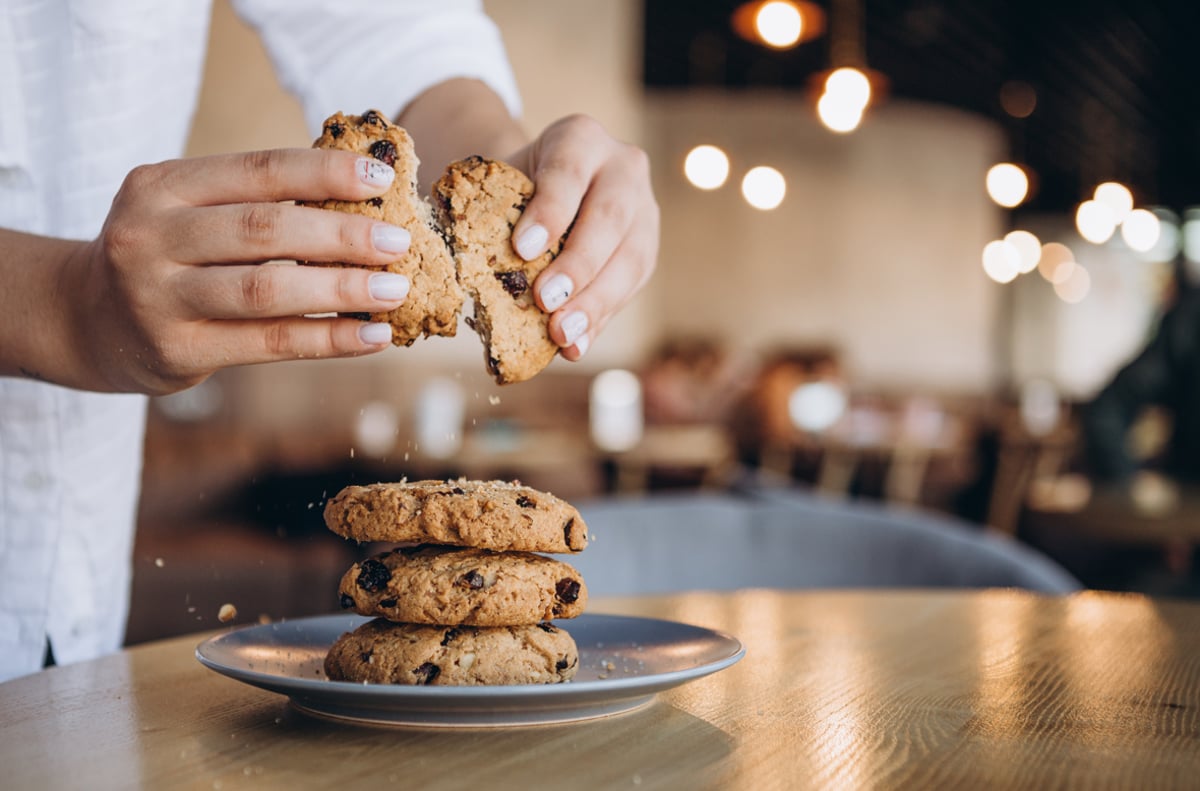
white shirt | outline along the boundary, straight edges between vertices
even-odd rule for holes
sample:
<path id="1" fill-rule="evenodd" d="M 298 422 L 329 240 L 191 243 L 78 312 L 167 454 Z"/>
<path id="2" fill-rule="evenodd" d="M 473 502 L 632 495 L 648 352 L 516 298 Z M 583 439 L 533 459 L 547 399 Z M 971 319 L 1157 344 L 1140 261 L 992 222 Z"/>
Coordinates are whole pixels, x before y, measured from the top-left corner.
<path id="1" fill-rule="evenodd" d="M 94 239 L 126 174 L 136 165 L 179 157 L 183 152 L 199 88 L 210 15 L 210 0 L 0 0 L 0 227 L 63 238 Z M 143 396 L 86 393 L 28 380 L 0 377 L 0 680 L 39 670 L 48 638 L 58 662 L 67 664 L 114 650 L 121 645 L 126 619 L 146 401 Z M 324 117 L 338 110 L 356 113 L 373 107 L 394 115 L 422 90 L 452 77 L 472 77 L 486 81 L 518 115 L 519 98 L 498 31 L 473 0 L 233 0 L 238 13 L 259 31 L 284 84 L 301 98 L 314 137 Z"/>

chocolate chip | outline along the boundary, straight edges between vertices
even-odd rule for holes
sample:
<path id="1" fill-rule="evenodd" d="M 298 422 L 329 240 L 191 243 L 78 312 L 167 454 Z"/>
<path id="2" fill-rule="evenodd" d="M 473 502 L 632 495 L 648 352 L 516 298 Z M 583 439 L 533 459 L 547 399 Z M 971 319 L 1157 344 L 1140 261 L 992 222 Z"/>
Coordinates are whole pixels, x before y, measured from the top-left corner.
<path id="1" fill-rule="evenodd" d="M 462 576 L 458 581 L 458 585 L 472 590 L 478 590 L 483 588 L 485 584 L 484 578 L 477 570 L 471 570 Z"/>
<path id="2" fill-rule="evenodd" d="M 560 672 L 568 668 L 569 664 L 568 660 L 565 657 L 560 659 L 556 662 L 555 670 Z"/>
<path id="3" fill-rule="evenodd" d="M 556 585 L 556 596 L 562 601 L 569 604 L 577 601 L 581 587 L 579 581 L 569 578 L 565 578 L 558 581 Z"/>
<path id="4" fill-rule="evenodd" d="M 572 547 L 571 534 L 571 530 L 575 521 L 573 517 L 567 521 L 564 527 L 564 540 L 568 547 Z"/>
<path id="5" fill-rule="evenodd" d="M 374 197 L 367 200 L 366 202 L 371 205 L 375 207 L 382 207 L 383 203 L 382 197 Z"/>
<path id="6" fill-rule="evenodd" d="M 373 125 L 386 126 L 386 121 L 374 110 L 368 110 L 361 116 L 360 125 Z"/>
<path id="7" fill-rule="evenodd" d="M 376 592 L 383 589 L 391 578 L 391 572 L 389 568 L 375 558 L 364 560 L 360 565 L 357 581 L 359 587 L 369 592 Z"/>
<path id="8" fill-rule="evenodd" d="M 559 631 L 556 627 L 551 624 L 547 622 L 539 622 L 537 625 L 540 629 L 548 633 L 553 634 L 557 633 Z"/>
<path id="9" fill-rule="evenodd" d="M 325 127 L 325 128 L 332 138 L 337 139 L 341 137 L 344 132 L 344 126 L 338 122 L 332 122 Z"/>
<path id="10" fill-rule="evenodd" d="M 460 630 L 454 628 L 450 628 L 445 633 L 440 646 L 446 646 L 461 634 Z"/>
<path id="11" fill-rule="evenodd" d="M 379 140 L 371 145 L 368 153 L 373 157 L 381 161 L 390 166 L 394 166 L 397 156 L 396 146 L 389 140 Z"/>
<path id="12" fill-rule="evenodd" d="M 466 492 L 460 487 L 455 487 L 450 491 L 456 495 L 462 495 Z"/>
<path id="13" fill-rule="evenodd" d="M 353 312 L 351 313 L 342 314 L 347 317 L 362 321 L 371 321 L 371 314 L 367 312 Z"/>
<path id="14" fill-rule="evenodd" d="M 523 271 L 509 271 L 507 272 L 498 272 L 494 273 L 494 277 L 501 282 L 504 288 L 511 296 L 515 298 L 526 292 L 529 287 L 528 281 Z"/>
<path id="15" fill-rule="evenodd" d="M 346 594 L 341 594 L 340 599 L 340 605 L 342 609 L 349 609 L 353 607 L 355 603 L 353 598 Z"/>
<path id="16" fill-rule="evenodd" d="M 373 648 L 368 650 L 360 653 L 360 658 L 363 663 L 369 663 L 373 655 Z"/>
<path id="17" fill-rule="evenodd" d="M 517 505 L 522 508 L 535 508 L 536 504 L 533 500 L 523 495 L 519 495 L 516 500 Z"/>
<path id="18" fill-rule="evenodd" d="M 383 608 L 393 608 L 397 606 L 397 600 L 393 598 L 384 599 L 379 602 L 379 606 Z"/>
<path id="19" fill-rule="evenodd" d="M 499 375 L 499 360 L 488 355 L 487 362 L 487 367 L 490 374 Z"/>
<path id="20" fill-rule="evenodd" d="M 430 685 L 440 674 L 440 667 L 430 662 L 427 662 L 415 669 L 414 673 L 417 677 L 418 683 L 422 685 Z"/>

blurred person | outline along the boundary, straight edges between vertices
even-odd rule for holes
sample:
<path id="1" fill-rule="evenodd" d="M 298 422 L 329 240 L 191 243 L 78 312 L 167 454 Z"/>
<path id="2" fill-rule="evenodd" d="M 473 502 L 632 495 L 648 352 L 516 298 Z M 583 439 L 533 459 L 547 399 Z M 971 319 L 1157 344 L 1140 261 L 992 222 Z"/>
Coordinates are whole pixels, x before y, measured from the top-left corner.
<path id="1" fill-rule="evenodd" d="M 1146 408 L 1156 406 L 1169 412 L 1172 425 L 1160 471 L 1171 479 L 1192 484 L 1200 482 L 1200 288 L 1189 283 L 1180 264 L 1166 302 L 1167 307 L 1152 338 L 1133 360 L 1120 369 L 1111 380 L 1083 410 L 1082 423 L 1088 466 L 1096 481 L 1128 487 L 1137 481 L 1143 465 L 1130 450 L 1129 431 Z"/>
<path id="2" fill-rule="evenodd" d="M 376 353 L 390 346 L 389 326 L 318 314 L 388 311 L 402 303 L 410 285 L 404 277 L 377 270 L 408 250 L 408 232 L 364 217 L 296 206 L 294 200 L 364 200 L 384 192 L 395 174 L 384 164 L 341 151 L 279 150 L 180 160 L 199 92 L 211 0 L 153 2 L 8 0 L 0 20 L 0 382 L 0 680 L 36 670 L 45 664 L 83 660 L 120 647 L 125 625 L 146 396 L 184 390 L 224 367 L 281 360 L 343 357 Z M 382 110 L 411 132 L 427 184 L 452 160 L 474 153 L 507 160 L 528 173 L 538 189 L 514 231 L 514 248 L 526 259 L 537 257 L 573 223 L 570 241 L 534 285 L 539 306 L 551 315 L 551 334 L 567 360 L 578 360 L 611 317 L 645 283 L 655 264 L 659 220 L 644 153 L 611 137 L 586 116 L 566 116 L 530 140 L 519 124 L 519 95 L 497 30 L 476 0 L 406 1 L 232 0 L 237 12 L 259 31 L 283 84 L 301 99 L 312 132 L 334 111 Z M 351 262 L 368 268 L 259 266 L 275 258 Z"/>

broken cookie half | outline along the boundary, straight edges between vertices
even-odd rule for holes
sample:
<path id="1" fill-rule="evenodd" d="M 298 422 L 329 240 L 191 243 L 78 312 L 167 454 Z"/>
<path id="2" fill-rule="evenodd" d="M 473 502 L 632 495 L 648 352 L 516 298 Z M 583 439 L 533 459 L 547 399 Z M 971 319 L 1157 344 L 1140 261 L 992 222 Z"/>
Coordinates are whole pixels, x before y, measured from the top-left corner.
<path id="1" fill-rule="evenodd" d="M 457 261 L 459 284 L 474 300 L 474 317 L 467 320 L 483 340 L 487 368 L 499 384 L 515 383 L 532 378 L 552 361 L 559 348 L 549 336 L 549 316 L 537 306 L 532 287 L 537 276 L 550 264 L 561 248 L 561 240 L 536 259 L 525 261 L 512 249 L 512 231 L 534 190 L 533 182 L 516 168 L 501 162 L 474 156 L 451 164 L 433 189 L 437 220 L 444 232 Z"/>

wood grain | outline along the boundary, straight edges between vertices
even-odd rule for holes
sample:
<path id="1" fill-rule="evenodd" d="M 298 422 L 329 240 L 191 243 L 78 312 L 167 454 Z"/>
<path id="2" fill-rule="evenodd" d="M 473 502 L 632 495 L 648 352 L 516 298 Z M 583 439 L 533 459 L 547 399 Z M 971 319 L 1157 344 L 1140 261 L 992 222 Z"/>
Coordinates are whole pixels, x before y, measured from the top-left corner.
<path id="1" fill-rule="evenodd" d="M 444 731 L 363 728 L 308 718 L 291 710 L 282 698 L 206 671 L 192 656 L 200 635 L 152 644 L 89 663 L 58 668 L 0 685 L 0 760 L 5 788 L 303 788 L 307 787 L 412 788 L 880 788 L 1195 788 L 1200 780 L 1200 605 L 1092 592 L 1056 599 L 1015 592 L 744 592 L 598 601 L 588 610 L 669 618 L 727 630 L 747 643 L 747 658 L 728 670 L 661 695 L 652 706 L 631 714 L 588 723 L 523 729 Z"/>

